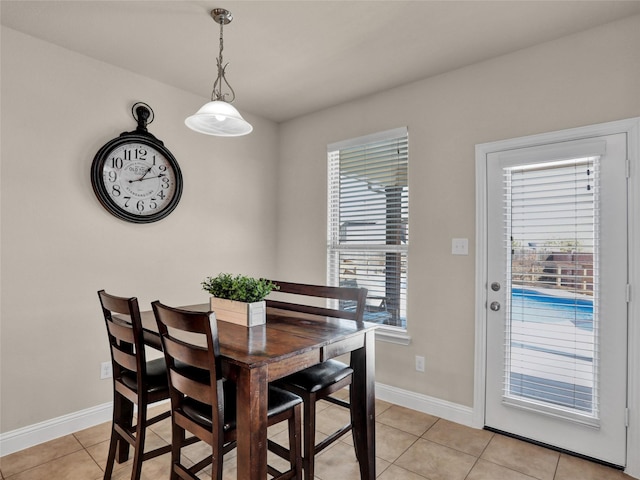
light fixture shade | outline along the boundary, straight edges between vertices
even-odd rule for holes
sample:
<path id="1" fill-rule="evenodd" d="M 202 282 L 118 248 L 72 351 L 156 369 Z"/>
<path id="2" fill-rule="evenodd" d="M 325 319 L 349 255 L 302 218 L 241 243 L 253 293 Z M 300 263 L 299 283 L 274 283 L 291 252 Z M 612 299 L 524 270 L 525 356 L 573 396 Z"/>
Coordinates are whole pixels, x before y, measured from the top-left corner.
<path id="1" fill-rule="evenodd" d="M 236 108 L 227 102 L 219 100 L 215 100 L 207 103 L 200 108 L 195 114 L 185 119 L 186 126 L 197 132 L 210 135 L 231 137 L 249 134 L 253 129 L 252 125 L 245 121 Z"/>

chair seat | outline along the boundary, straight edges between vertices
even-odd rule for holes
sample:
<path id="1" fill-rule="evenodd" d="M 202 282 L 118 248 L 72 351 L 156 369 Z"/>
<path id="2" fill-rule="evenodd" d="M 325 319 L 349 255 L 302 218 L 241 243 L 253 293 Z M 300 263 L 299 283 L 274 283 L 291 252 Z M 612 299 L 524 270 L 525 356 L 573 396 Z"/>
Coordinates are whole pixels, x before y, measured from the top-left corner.
<path id="1" fill-rule="evenodd" d="M 345 364 L 339 361 L 331 359 L 290 375 L 278 381 L 277 384 L 289 386 L 312 393 L 323 389 L 333 384 L 338 382 L 353 373 L 353 369 Z"/>
<path id="2" fill-rule="evenodd" d="M 268 401 L 268 417 L 280 414 L 296 405 L 301 403 L 302 399 L 297 395 L 269 384 Z M 210 430 L 212 427 L 212 407 L 188 397 L 183 400 L 182 407 L 182 413 L 197 423 Z M 225 431 L 236 428 L 236 391 L 235 384 L 230 381 L 224 381 L 223 385 L 224 397 L 224 425 L 223 427 Z"/>
<path id="3" fill-rule="evenodd" d="M 146 362 L 148 386 L 148 393 L 155 393 L 164 390 L 168 390 L 168 381 L 165 361 L 164 358 L 160 358 Z M 137 383 L 136 374 L 133 372 L 128 372 L 123 374 L 121 379 L 122 383 L 132 390 L 137 392 Z"/>

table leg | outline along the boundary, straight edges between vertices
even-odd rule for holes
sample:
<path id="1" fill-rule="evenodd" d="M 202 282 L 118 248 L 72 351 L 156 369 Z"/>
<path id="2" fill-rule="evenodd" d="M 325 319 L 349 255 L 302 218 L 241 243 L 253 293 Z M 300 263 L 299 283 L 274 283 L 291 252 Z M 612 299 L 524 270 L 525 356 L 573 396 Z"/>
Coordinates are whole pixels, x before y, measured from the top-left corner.
<path id="1" fill-rule="evenodd" d="M 351 387 L 351 411 L 355 441 L 356 454 L 360 465 L 360 480 L 374 480 L 376 476 L 375 453 L 375 332 L 367 332 L 365 338 L 365 347 L 351 352 L 351 365 L 354 370 L 353 379 Z"/>
<path id="2" fill-rule="evenodd" d="M 250 369 L 241 369 L 236 380 L 237 392 L 237 480 L 265 480 L 267 476 L 267 419 L 268 393 L 267 366 Z"/>

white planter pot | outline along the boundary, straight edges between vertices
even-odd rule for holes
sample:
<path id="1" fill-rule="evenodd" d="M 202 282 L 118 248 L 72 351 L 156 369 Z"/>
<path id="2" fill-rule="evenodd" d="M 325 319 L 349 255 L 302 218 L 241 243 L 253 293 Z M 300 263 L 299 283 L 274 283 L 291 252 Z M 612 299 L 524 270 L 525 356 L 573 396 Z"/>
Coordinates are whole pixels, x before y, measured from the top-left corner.
<path id="1" fill-rule="evenodd" d="M 266 322 L 266 301 L 250 303 L 224 299 L 214 297 L 210 297 L 210 307 L 215 313 L 216 319 L 248 327 L 265 324 Z"/>

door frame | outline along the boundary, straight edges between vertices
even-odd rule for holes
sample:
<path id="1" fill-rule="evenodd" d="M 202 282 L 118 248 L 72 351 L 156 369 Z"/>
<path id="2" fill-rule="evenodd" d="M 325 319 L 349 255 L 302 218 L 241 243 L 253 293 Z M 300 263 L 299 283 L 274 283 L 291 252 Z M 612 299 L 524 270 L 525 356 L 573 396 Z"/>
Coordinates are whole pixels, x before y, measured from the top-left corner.
<path id="1" fill-rule="evenodd" d="M 640 458 L 630 453 L 640 451 L 640 299 L 640 249 L 634 248 L 640 241 L 640 117 L 623 120 L 475 145 L 476 178 L 476 234 L 475 357 L 474 386 L 473 427 L 483 428 L 485 424 L 486 337 L 487 273 L 487 155 L 494 152 L 587 138 L 618 133 L 627 133 L 629 179 L 628 184 L 628 246 L 630 296 L 628 304 L 628 344 L 627 401 L 629 416 L 627 435 L 627 463 L 625 471 L 629 475 L 640 478 Z"/>

